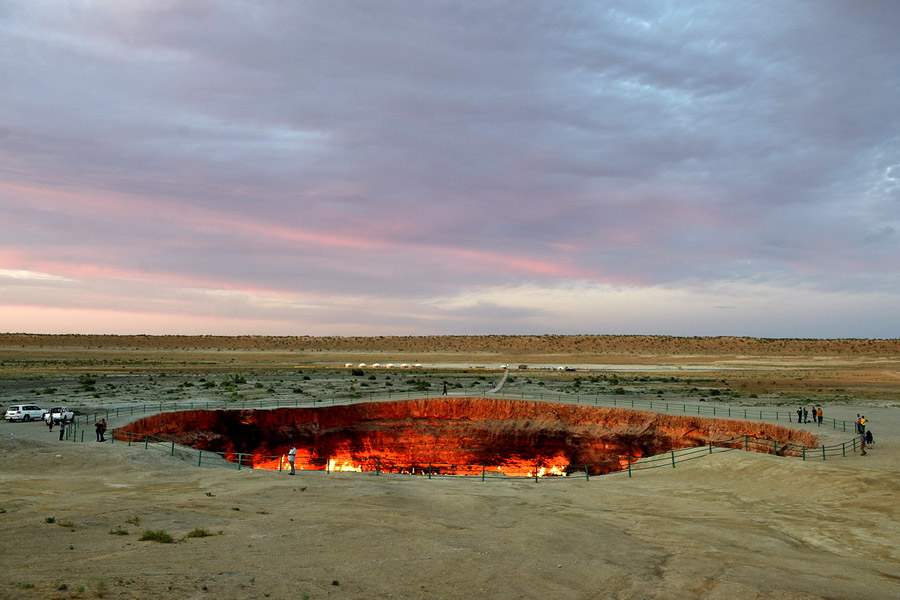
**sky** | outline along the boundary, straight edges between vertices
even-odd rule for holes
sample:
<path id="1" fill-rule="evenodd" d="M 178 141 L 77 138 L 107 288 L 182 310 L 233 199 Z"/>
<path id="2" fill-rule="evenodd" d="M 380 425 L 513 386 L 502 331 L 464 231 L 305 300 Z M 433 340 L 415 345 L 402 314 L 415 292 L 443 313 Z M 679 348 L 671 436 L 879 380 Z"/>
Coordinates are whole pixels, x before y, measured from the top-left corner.
<path id="1" fill-rule="evenodd" d="M 900 2 L 819 0 L 534 2 L 198 0 L 0 0 L 0 332 L 229 335 L 641 334 L 807 338 L 898 338 L 900 330 Z"/>

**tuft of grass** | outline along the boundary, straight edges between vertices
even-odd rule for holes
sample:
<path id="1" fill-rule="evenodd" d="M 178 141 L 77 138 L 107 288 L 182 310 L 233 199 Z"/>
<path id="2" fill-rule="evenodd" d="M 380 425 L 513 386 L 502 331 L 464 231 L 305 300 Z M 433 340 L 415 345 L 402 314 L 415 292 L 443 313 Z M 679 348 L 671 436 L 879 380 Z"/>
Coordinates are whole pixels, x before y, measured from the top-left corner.
<path id="1" fill-rule="evenodd" d="M 150 529 L 144 531 L 138 541 L 153 541 L 161 543 L 174 543 L 174 539 L 170 534 L 163 530 L 148 530 Z"/>
<path id="2" fill-rule="evenodd" d="M 68 585 L 65 583 L 59 583 L 56 587 L 57 590 L 63 591 L 68 589 Z"/>
<path id="3" fill-rule="evenodd" d="M 270 514 L 269 511 L 268 511 L 264 509 L 258 509 L 256 512 L 256 514 L 265 515 Z"/>
<path id="4" fill-rule="evenodd" d="M 136 516 L 129 518 L 125 520 L 125 522 L 132 525 L 137 526 L 140 524 L 140 518 Z"/>
<path id="5" fill-rule="evenodd" d="M 120 526 L 118 526 L 114 529 L 109 531 L 109 534 L 114 535 L 129 535 L 129 532 Z"/>
<path id="6" fill-rule="evenodd" d="M 186 538 L 198 538 L 212 536 L 213 534 L 208 530 L 204 528 L 198 527 L 187 533 Z"/>
<path id="7" fill-rule="evenodd" d="M 5 514 L 7 512 L 5 508 L 0 508 L 0 514 Z"/>
<path id="8" fill-rule="evenodd" d="M 69 528 L 74 527 L 74 523 L 70 521 L 61 521 L 57 523 L 57 524 L 62 527 L 67 527 Z"/>
<path id="9" fill-rule="evenodd" d="M 210 492 L 206 492 L 206 496 L 209 497 L 213 497 L 216 495 Z"/>
<path id="10" fill-rule="evenodd" d="M 45 519 L 45 523 L 51 524 L 56 522 L 56 521 L 55 517 L 46 517 Z"/>

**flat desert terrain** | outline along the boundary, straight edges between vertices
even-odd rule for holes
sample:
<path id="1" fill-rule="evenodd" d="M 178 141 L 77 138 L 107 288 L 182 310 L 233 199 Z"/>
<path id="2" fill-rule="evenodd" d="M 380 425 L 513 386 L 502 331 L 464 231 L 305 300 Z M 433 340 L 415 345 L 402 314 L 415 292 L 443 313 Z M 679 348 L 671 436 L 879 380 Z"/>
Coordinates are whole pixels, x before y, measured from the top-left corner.
<path id="1" fill-rule="evenodd" d="M 502 336 L 430 338 L 265 338 L 66 336 L 0 335 L 0 395 L 4 404 L 68 405 L 84 416 L 121 410 L 110 426 L 119 427 L 138 417 L 124 414 L 127 406 L 150 412 L 209 402 L 218 407 L 287 406 L 437 395 L 446 382 L 453 397 L 485 391 L 501 379 L 501 364 L 511 368 L 499 395 L 568 402 L 582 398 L 653 401 L 678 407 L 765 408 L 789 413 L 799 405 L 822 405 L 827 418 L 852 421 L 860 411 L 868 417 L 877 443 L 868 453 L 806 460 L 737 451 L 713 454 L 668 468 L 584 478 L 480 479 L 314 472 L 283 473 L 196 463 L 135 444 L 60 441 L 40 423 L 0 423 L 0 598 L 370 598 L 863 599 L 900 598 L 900 465 L 900 343 L 896 340 L 775 340 L 606 336 Z M 813 428 L 823 444 L 847 442 L 853 435 L 839 428 L 780 422 L 781 426 Z M 172 543 L 139 539 L 147 531 L 169 533 Z"/>

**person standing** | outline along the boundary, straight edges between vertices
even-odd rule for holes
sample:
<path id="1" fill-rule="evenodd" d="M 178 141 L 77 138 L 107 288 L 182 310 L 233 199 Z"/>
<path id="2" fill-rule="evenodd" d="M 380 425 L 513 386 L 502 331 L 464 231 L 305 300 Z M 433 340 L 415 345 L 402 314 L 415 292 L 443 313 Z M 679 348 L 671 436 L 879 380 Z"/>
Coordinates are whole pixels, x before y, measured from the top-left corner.
<path id="1" fill-rule="evenodd" d="M 798 407 L 797 411 L 798 423 L 799 424 L 803 422 L 803 409 L 802 407 Z"/>
<path id="2" fill-rule="evenodd" d="M 807 423 L 809 423 L 808 416 L 808 410 L 806 406 L 802 407 L 802 422 L 806 424 Z"/>
<path id="3" fill-rule="evenodd" d="M 95 429 L 96 439 L 97 443 L 102 441 L 102 420 L 98 420 L 95 424 Z"/>
<path id="4" fill-rule="evenodd" d="M 866 420 L 858 414 L 856 424 L 857 433 L 860 437 L 861 455 L 863 456 L 867 455 L 866 448 Z"/>
<path id="5" fill-rule="evenodd" d="M 868 448 L 872 448 L 874 443 L 874 439 L 871 430 L 867 428 L 866 431 L 865 437 Z"/>
<path id="6" fill-rule="evenodd" d="M 59 439 L 61 442 L 64 438 L 66 428 L 66 424 L 65 420 L 61 420 L 59 423 Z"/>
<path id="7" fill-rule="evenodd" d="M 448 393 L 448 387 L 446 382 L 443 382 L 443 388 L 442 395 L 446 396 Z"/>
<path id="8" fill-rule="evenodd" d="M 49 431 L 52 432 L 53 430 L 53 421 L 52 412 L 48 412 L 45 418 L 46 421 L 49 428 Z"/>
<path id="9" fill-rule="evenodd" d="M 817 409 L 817 417 L 818 425 L 821 426 L 823 421 L 823 411 L 820 405 Z"/>
<path id="10" fill-rule="evenodd" d="M 107 429 L 107 424 L 105 418 L 103 418 L 99 421 L 101 426 L 100 429 L 100 442 L 105 442 L 105 433 Z"/>
<path id="11" fill-rule="evenodd" d="M 290 470 L 289 475 L 295 475 L 295 466 L 296 454 L 297 452 L 296 447 L 292 446 L 288 453 L 288 461 L 290 466 Z"/>

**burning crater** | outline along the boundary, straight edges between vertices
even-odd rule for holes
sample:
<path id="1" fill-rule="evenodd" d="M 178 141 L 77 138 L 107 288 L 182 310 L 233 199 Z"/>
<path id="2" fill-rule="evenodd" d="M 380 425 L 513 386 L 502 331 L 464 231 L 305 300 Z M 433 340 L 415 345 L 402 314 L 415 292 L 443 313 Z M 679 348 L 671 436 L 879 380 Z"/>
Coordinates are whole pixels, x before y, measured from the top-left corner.
<path id="1" fill-rule="evenodd" d="M 197 410 L 161 414 L 139 420 L 116 431 L 116 437 L 153 435 L 184 445 L 225 454 L 228 459 L 240 459 L 256 468 L 287 469 L 286 454 L 291 446 L 297 446 L 297 469 L 364 470 L 410 473 L 481 474 L 486 470 L 512 476 L 565 475 L 571 472 L 598 474 L 622 469 L 642 456 L 729 440 L 744 434 L 812 447 L 817 438 L 805 431 L 754 422 L 675 416 L 633 410 L 502 399 L 464 398 L 365 403 L 344 406 L 261 410 Z"/>

